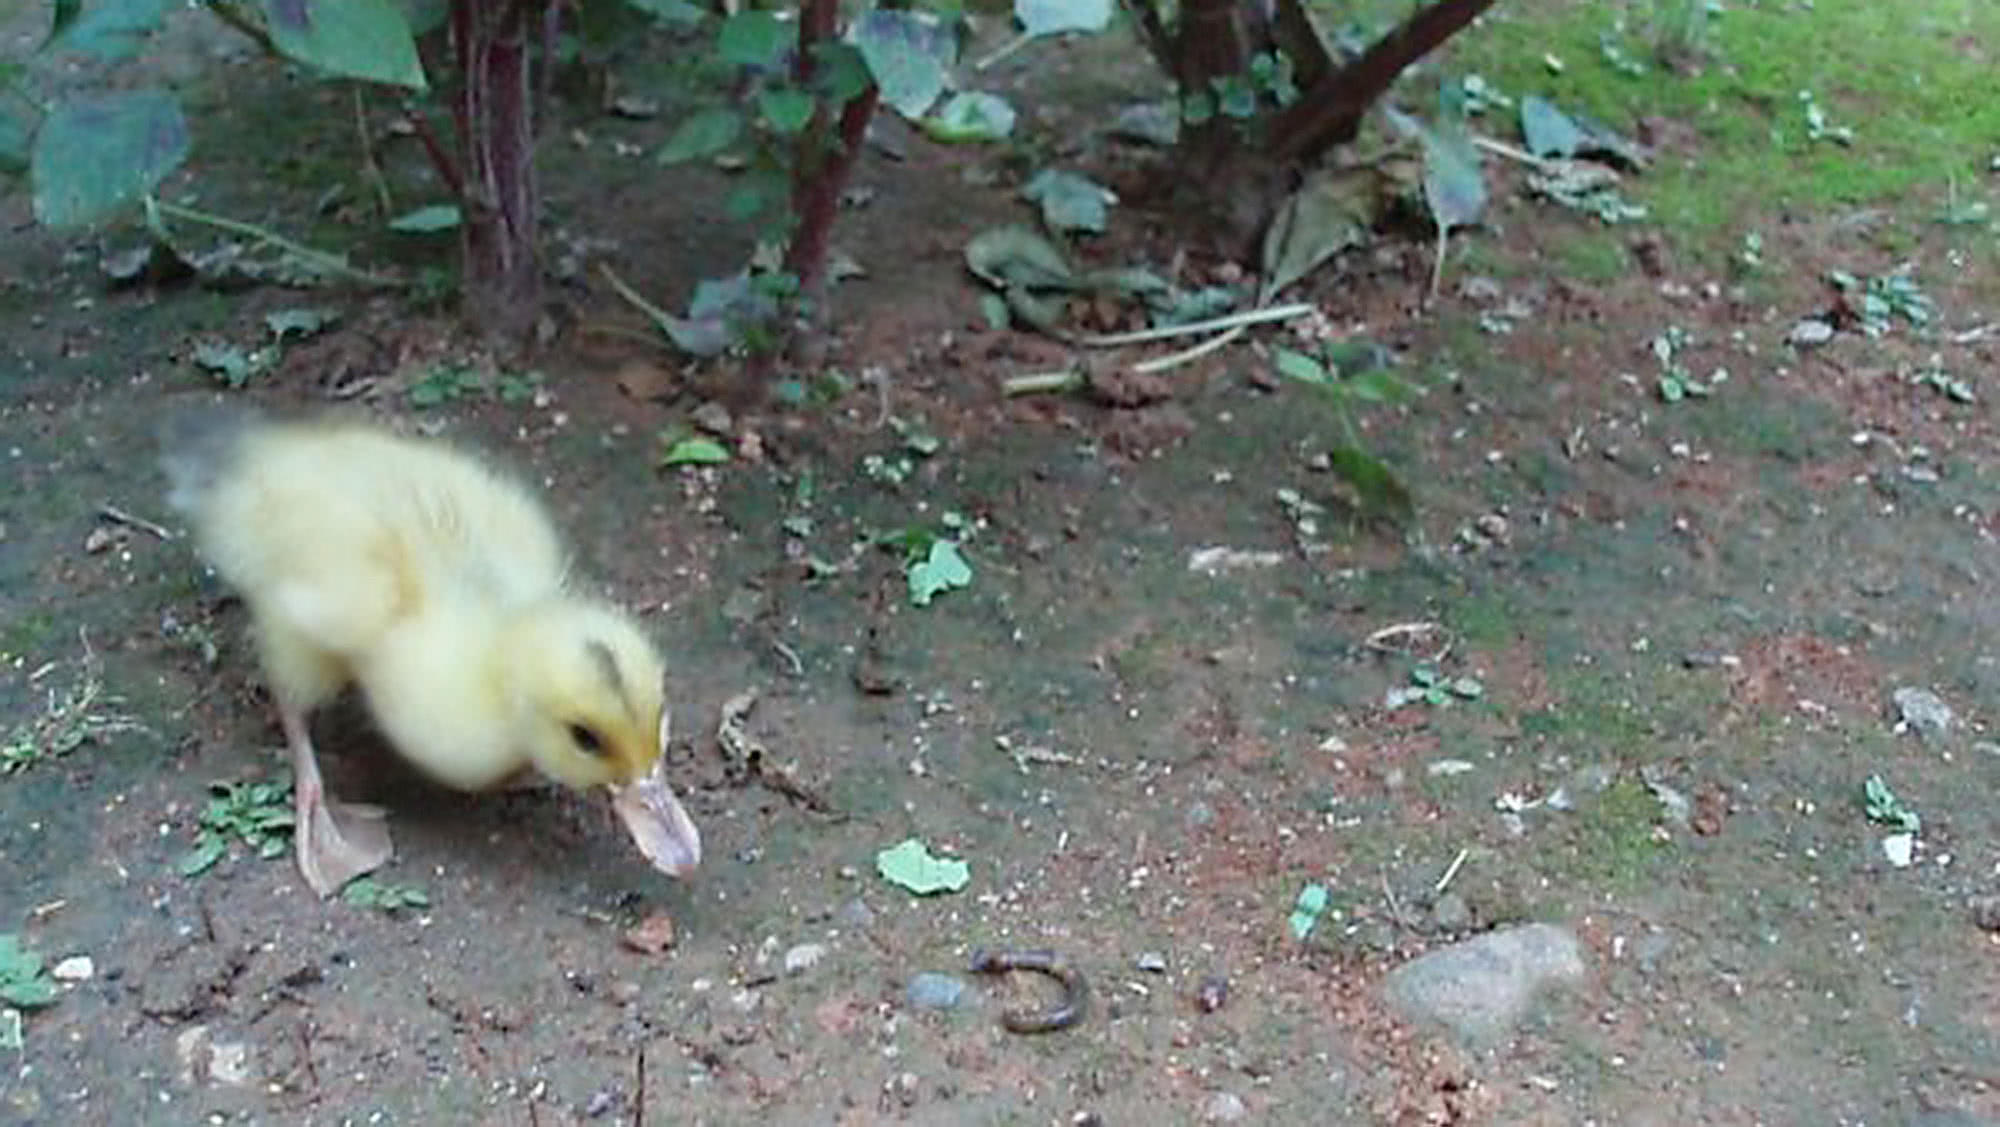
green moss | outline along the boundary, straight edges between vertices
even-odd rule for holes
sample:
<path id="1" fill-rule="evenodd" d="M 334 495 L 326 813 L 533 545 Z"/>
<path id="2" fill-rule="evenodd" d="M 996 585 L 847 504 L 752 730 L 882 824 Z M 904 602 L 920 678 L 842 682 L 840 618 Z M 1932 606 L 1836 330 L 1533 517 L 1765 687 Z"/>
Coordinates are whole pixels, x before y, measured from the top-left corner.
<path id="1" fill-rule="evenodd" d="M 1653 834 L 1662 812 L 1659 801 L 1637 780 L 1621 779 L 1581 807 L 1571 824 L 1566 868 L 1575 877 L 1627 886 L 1646 874 L 1662 856 L 1666 848 Z"/>
<path id="2" fill-rule="evenodd" d="M 1556 270 L 1564 277 L 1579 282 L 1615 280 L 1629 273 L 1632 267 L 1618 231 L 1595 228 L 1570 233 L 1556 241 L 1554 252 Z"/>
<path id="3" fill-rule="evenodd" d="M 1445 618 L 1448 625 L 1469 645 L 1482 648 L 1498 647 L 1513 641 L 1521 631 L 1518 613 L 1503 595 L 1487 591 L 1458 601 L 1447 608 Z"/>

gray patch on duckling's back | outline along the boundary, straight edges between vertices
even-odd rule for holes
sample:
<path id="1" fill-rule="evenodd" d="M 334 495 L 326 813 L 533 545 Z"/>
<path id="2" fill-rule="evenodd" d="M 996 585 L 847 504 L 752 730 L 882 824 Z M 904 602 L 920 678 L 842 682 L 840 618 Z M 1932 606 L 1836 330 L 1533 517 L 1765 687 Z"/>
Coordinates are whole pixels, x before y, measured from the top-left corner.
<path id="1" fill-rule="evenodd" d="M 586 642 L 586 649 L 599 668 L 600 672 L 614 693 L 625 705 L 629 714 L 633 709 L 632 700 L 626 689 L 623 678 L 615 657 L 609 646 L 600 641 L 594 639 Z"/>

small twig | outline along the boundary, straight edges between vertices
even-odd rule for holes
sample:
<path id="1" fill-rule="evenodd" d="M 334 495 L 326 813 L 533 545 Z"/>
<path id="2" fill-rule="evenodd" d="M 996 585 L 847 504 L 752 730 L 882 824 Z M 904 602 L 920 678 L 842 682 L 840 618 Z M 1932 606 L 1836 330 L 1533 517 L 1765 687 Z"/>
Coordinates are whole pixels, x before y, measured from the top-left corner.
<path id="1" fill-rule="evenodd" d="M 267 31 L 252 18 L 239 11 L 236 4 L 217 0 L 206 5 L 208 11 L 227 25 L 249 38 L 267 55 L 276 56 L 281 54 Z"/>
<path id="2" fill-rule="evenodd" d="M 672 315 L 650 302 L 619 277 L 608 264 L 599 263 L 599 271 L 618 295 L 654 321 L 656 325 L 663 325 L 673 320 Z"/>
<path id="3" fill-rule="evenodd" d="M 256 225 L 201 211 L 151 196 L 145 200 L 153 228 L 164 233 L 157 216 L 164 213 L 178 219 L 202 224 L 247 237 L 278 248 L 331 275 L 342 276 L 364 284 L 400 288 L 410 284 L 405 280 L 352 267 L 340 256 L 312 248 Z"/>
<path id="4" fill-rule="evenodd" d="M 1443 893 L 1469 856 L 1469 847 L 1462 847 L 1434 886 L 1434 893 Z"/>
<path id="5" fill-rule="evenodd" d="M 794 649 L 781 640 L 771 639 L 770 644 L 787 662 L 794 678 L 802 678 L 805 672 L 802 660 Z"/>
<path id="6" fill-rule="evenodd" d="M 1228 345 L 1244 333 L 1247 326 L 1237 325 L 1208 340 L 1181 351 L 1132 365 L 1131 371 L 1138 374 L 1151 374 L 1190 362 Z"/>
<path id="7" fill-rule="evenodd" d="M 312 1089 L 312 1099 L 316 1104 L 319 1098 L 320 1081 L 313 1061 L 310 1022 L 309 1018 L 301 1017 L 296 1027 L 300 1046 L 300 1060 Z"/>
<path id="8" fill-rule="evenodd" d="M 1554 163 L 1499 140 L 1476 134 L 1471 140 L 1476 147 L 1503 157 L 1532 166 L 1541 171 L 1549 171 L 1555 167 Z"/>
<path id="9" fill-rule="evenodd" d="M 1003 60 L 1027 45 L 1035 37 L 1026 33 L 1021 33 L 983 58 L 973 64 L 973 71 L 983 71 Z"/>
<path id="10" fill-rule="evenodd" d="M 1384 865 L 1379 868 L 1381 886 L 1394 920 L 1401 927 L 1409 931 L 1411 926 L 1391 885 Z"/>
<path id="11" fill-rule="evenodd" d="M 636 1095 L 632 1123 L 632 1127 L 644 1127 L 646 1102 L 647 1098 L 646 1087 L 646 1061 L 645 1046 L 643 1042 L 637 1046 L 635 1066 L 635 1083 Z"/>
<path id="12" fill-rule="evenodd" d="M 1317 307 L 1309 303 L 1295 303 L 1287 305 L 1254 309 L 1205 320 L 1111 335 L 1076 338 L 1076 343 L 1089 347 L 1114 347 L 1207 333 L 1237 327 L 1291 319 L 1313 313 Z"/>
<path id="13" fill-rule="evenodd" d="M 1006 397 L 1071 391 L 1083 387 L 1087 381 L 1079 369 L 1072 368 L 1056 371 L 1030 373 L 1007 378 L 1002 383 L 1002 394 Z"/>
<path id="14" fill-rule="evenodd" d="M 104 519 L 116 524 L 127 526 L 149 533 L 161 540 L 169 541 L 175 538 L 172 531 L 159 524 L 129 513 L 108 503 L 99 506 L 98 515 Z"/>
<path id="15" fill-rule="evenodd" d="M 1431 276 L 1429 291 L 1424 303 L 1426 306 L 1435 303 L 1441 288 L 1442 276 L 1448 244 L 1449 227 L 1443 222 L 1438 223 L 1438 237 L 1433 269 Z"/>
<path id="16" fill-rule="evenodd" d="M 361 84 L 356 83 L 352 89 L 352 102 L 355 123 L 362 159 L 363 174 L 376 195 L 380 217 L 386 218 L 394 214 L 393 200 L 386 177 L 377 157 L 375 139 L 368 126 Z"/>

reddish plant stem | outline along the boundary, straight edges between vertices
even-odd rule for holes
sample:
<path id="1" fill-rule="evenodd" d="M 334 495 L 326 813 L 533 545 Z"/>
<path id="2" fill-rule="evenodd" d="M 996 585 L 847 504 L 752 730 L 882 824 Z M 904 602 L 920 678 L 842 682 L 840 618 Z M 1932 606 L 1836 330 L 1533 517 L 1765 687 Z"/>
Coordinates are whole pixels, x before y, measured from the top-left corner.
<path id="1" fill-rule="evenodd" d="M 544 0 L 499 4 L 477 0 L 453 0 L 452 15 L 461 81 L 453 112 L 459 128 L 463 192 L 461 224 L 462 270 L 461 299 L 470 322 L 488 335 L 515 342 L 524 341 L 539 311 L 540 279 L 536 253 L 539 200 L 532 154 L 535 134 L 530 62 L 532 38 L 540 31 Z"/>
<path id="2" fill-rule="evenodd" d="M 404 116 L 426 153 L 436 171 L 457 203 L 463 207 L 466 197 L 465 181 L 458 163 L 446 149 L 431 125 L 428 117 L 416 104 L 405 102 Z"/>
<path id="3" fill-rule="evenodd" d="M 819 308 L 832 232 L 841 193 L 859 153 L 870 120 L 879 102 L 879 91 L 873 84 L 842 105 L 830 138 L 826 108 L 820 105 L 800 136 L 795 151 L 791 196 L 793 227 L 784 267 L 798 279 L 800 292 L 815 308 Z M 816 72 L 815 51 L 820 45 L 836 41 L 838 0 L 807 0 L 801 12 L 798 44 L 793 67 L 794 80 L 801 88 L 809 88 Z"/>
<path id="4" fill-rule="evenodd" d="M 1269 134 L 1270 154 L 1282 161 L 1297 164 L 1313 160 L 1329 148 L 1355 139 L 1363 115 L 1403 71 L 1491 7 L 1497 0 L 1436 0 L 1377 41 L 1359 59 L 1330 73 L 1304 91 L 1299 99 L 1275 118 Z"/>

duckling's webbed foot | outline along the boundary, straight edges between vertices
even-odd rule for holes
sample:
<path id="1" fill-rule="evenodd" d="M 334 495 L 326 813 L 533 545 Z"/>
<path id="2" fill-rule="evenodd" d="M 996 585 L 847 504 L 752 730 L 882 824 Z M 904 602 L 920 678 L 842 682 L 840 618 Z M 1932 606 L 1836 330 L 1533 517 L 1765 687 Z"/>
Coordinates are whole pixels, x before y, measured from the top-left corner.
<path id="1" fill-rule="evenodd" d="M 305 880 L 321 898 L 332 895 L 349 881 L 384 864 L 393 855 L 393 845 L 386 823 L 386 812 L 378 807 L 338 802 L 327 796 L 303 713 L 281 708 L 280 716 L 293 760 L 295 811 L 294 837 L 296 861 Z"/>

